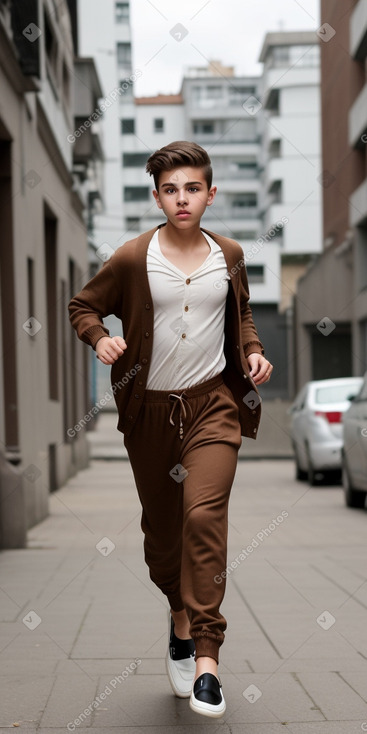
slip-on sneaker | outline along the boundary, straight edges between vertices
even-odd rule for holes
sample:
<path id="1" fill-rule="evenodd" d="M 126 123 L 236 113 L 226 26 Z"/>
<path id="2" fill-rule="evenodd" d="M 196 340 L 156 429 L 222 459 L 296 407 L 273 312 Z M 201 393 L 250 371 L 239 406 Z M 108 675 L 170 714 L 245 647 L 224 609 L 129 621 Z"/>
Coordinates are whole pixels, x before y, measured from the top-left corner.
<path id="1" fill-rule="evenodd" d="M 174 630 L 174 620 L 169 610 L 168 614 L 169 632 L 169 644 L 166 659 L 166 669 L 171 686 L 176 696 L 183 698 L 189 698 L 191 694 L 196 669 L 195 656 L 195 644 L 193 639 L 184 640 L 176 637 Z"/>
<path id="2" fill-rule="evenodd" d="M 222 685 L 219 678 L 207 671 L 198 677 L 193 686 L 190 699 L 190 708 L 197 713 L 212 717 L 219 717 L 223 715 L 226 709 L 226 705 L 222 691 Z"/>

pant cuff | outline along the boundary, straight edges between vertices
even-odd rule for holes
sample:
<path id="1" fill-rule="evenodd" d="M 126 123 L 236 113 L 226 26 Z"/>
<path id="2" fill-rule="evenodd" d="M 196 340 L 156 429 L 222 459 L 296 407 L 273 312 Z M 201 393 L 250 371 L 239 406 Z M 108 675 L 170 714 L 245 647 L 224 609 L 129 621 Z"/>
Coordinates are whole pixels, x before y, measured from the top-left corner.
<path id="1" fill-rule="evenodd" d="M 206 656 L 214 658 L 219 665 L 219 651 L 220 643 L 215 639 L 211 637 L 205 636 L 197 636 L 193 637 L 195 644 L 195 663 L 198 657 Z"/>
<path id="2" fill-rule="evenodd" d="M 179 612 L 185 609 L 185 607 L 182 601 L 181 595 L 179 591 L 175 594 L 167 594 L 168 602 L 169 600 L 170 607 L 175 613 L 175 611 Z"/>

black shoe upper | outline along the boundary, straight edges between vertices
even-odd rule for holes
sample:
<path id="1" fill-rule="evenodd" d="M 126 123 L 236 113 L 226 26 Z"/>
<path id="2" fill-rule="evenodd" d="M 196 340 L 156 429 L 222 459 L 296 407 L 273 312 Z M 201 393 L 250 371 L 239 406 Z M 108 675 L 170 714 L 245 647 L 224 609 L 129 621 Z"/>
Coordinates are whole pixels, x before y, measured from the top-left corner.
<path id="1" fill-rule="evenodd" d="M 206 672 L 197 678 L 194 684 L 193 692 L 196 699 L 213 705 L 218 705 L 222 702 L 221 685 L 217 677 L 209 672 Z"/>
<path id="2" fill-rule="evenodd" d="M 174 621 L 171 615 L 171 627 L 169 645 L 170 656 L 172 660 L 180 660 L 195 656 L 195 644 L 193 639 L 184 640 L 177 637 L 174 632 Z"/>

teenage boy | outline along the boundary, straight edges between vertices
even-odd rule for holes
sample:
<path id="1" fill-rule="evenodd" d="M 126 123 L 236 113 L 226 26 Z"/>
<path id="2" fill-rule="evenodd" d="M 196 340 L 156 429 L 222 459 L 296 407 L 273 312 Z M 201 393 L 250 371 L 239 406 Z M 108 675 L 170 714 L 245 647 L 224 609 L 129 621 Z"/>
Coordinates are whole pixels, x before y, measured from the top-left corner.
<path id="1" fill-rule="evenodd" d="M 219 610 L 224 595 L 227 558 L 228 505 L 242 435 L 256 439 L 261 407 L 257 386 L 269 380 L 273 367 L 267 359 L 255 328 L 249 303 L 249 290 L 242 248 L 234 241 L 201 228 L 201 217 L 214 200 L 217 188 L 213 186 L 210 158 L 204 149 L 192 142 L 178 140 L 151 154 L 145 170 L 154 177 L 154 197 L 167 221 L 121 246 L 69 304 L 70 320 L 80 339 L 92 346 L 103 364 L 112 365 L 111 381 L 119 415 L 118 428 L 123 434 L 142 508 L 141 527 L 144 534 L 144 553 L 150 577 L 167 597 L 170 608 L 168 612 L 169 640 L 165 666 L 175 695 L 190 698 L 190 707 L 199 713 L 219 718 L 226 707 L 217 668 L 227 622 Z M 101 320 L 111 312 L 121 319 L 125 337 L 111 336 Z"/>

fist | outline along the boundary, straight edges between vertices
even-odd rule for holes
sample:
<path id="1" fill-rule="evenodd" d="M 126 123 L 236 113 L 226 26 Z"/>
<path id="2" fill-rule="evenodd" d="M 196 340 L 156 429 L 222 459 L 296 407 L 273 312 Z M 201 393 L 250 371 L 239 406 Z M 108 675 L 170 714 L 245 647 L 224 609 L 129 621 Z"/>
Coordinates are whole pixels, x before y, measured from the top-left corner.
<path id="1" fill-rule="evenodd" d="M 117 336 L 113 337 L 109 337 L 102 337 L 97 341 L 95 349 L 97 357 L 103 363 L 107 365 L 113 364 L 124 352 L 127 347 L 125 340 L 121 337 Z"/>

